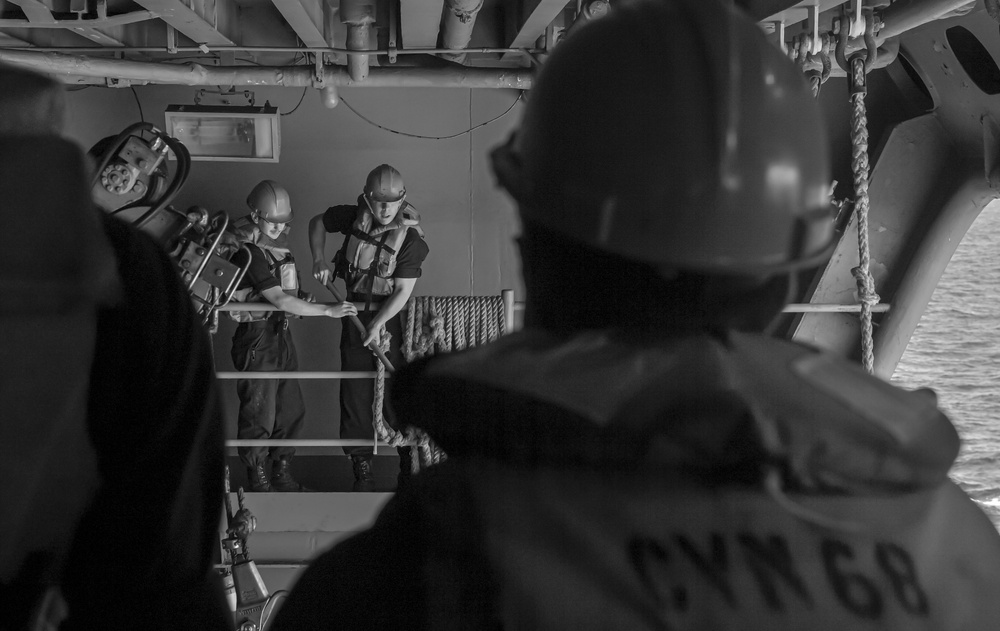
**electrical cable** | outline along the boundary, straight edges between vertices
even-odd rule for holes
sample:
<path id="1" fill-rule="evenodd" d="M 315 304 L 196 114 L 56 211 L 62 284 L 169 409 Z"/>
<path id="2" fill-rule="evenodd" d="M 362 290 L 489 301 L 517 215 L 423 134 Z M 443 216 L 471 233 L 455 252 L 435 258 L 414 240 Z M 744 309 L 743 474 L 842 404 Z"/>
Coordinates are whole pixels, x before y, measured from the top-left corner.
<path id="1" fill-rule="evenodd" d="M 134 87 L 130 86 L 131 91 L 135 99 L 139 112 L 141 123 L 145 123 L 142 107 L 138 96 Z"/>
<path id="2" fill-rule="evenodd" d="M 369 119 L 359 112 L 353 107 L 342 97 L 340 99 L 348 108 L 364 121 L 374 126 L 389 132 L 409 137 L 424 139 L 431 139 L 435 140 L 450 139 L 467 134 L 479 128 L 487 125 L 503 117 L 510 112 L 517 103 L 522 99 L 524 92 L 520 90 L 518 96 L 505 111 L 491 119 L 458 133 L 444 136 L 431 136 L 415 134 L 392 129 L 379 124 Z"/>
<path id="3" fill-rule="evenodd" d="M 295 112 L 302 103 L 307 90 L 310 88 L 304 86 L 302 93 L 298 102 L 289 112 L 279 114 L 282 116 L 288 116 Z"/>
<path id="4" fill-rule="evenodd" d="M 301 104 L 308 89 L 308 86 L 303 88 L 303 91 L 297 104 L 289 112 L 279 114 L 282 116 L 288 116 L 295 112 Z M 292 65 L 299 65 L 295 63 L 298 60 L 300 53 L 298 52 L 292 61 Z M 305 59 L 304 54 L 301 58 Z"/>

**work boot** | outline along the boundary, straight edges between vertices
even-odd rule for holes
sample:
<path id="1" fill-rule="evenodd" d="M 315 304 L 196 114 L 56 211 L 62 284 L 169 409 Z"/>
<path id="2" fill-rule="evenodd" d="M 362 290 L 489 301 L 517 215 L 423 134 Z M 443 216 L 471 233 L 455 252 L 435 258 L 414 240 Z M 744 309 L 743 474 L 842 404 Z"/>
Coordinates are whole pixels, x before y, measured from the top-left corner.
<path id="1" fill-rule="evenodd" d="M 353 455 L 351 456 L 355 481 L 352 488 L 353 492 L 370 492 L 374 490 L 375 484 L 374 477 L 372 471 L 371 455 Z"/>
<path id="2" fill-rule="evenodd" d="M 412 447 L 402 447 L 398 449 L 399 457 L 399 472 L 397 476 L 397 492 L 405 487 L 410 481 L 412 474 Z"/>
<path id="3" fill-rule="evenodd" d="M 261 462 L 248 469 L 249 492 L 270 492 L 273 490 L 265 470 L 264 463 Z"/>
<path id="4" fill-rule="evenodd" d="M 270 483 L 273 490 L 280 492 L 306 492 L 305 488 L 295 480 L 291 473 L 289 458 L 282 458 L 273 462 L 271 478 Z"/>

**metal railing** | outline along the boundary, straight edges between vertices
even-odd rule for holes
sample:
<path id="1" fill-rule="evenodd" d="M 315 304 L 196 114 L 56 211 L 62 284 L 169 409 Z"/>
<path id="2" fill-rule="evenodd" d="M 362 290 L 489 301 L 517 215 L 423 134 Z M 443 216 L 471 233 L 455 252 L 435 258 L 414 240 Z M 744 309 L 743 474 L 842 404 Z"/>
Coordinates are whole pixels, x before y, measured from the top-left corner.
<path id="1" fill-rule="evenodd" d="M 373 427 L 373 439 L 227 439 L 225 443 L 226 447 L 268 447 L 277 446 L 300 447 L 363 447 L 372 446 L 373 452 L 377 455 L 380 448 L 385 449 L 391 447 L 386 443 L 378 440 Z M 296 379 L 305 380 L 328 379 L 374 379 L 378 374 L 374 371 L 216 371 L 216 378 L 223 380 L 258 379 Z M 514 312 L 523 308 L 523 304 L 514 303 L 513 290 L 502 290 L 502 295 L 505 331 L 510 332 L 514 330 Z M 255 312 L 276 311 L 281 310 L 267 302 L 240 303 L 232 302 L 218 307 L 217 311 L 240 311 Z M 356 308 L 363 309 L 365 304 L 354 302 Z M 390 373 L 386 372 L 385 377 L 389 379 Z"/>
<path id="2" fill-rule="evenodd" d="M 246 372 L 234 371 L 220 371 L 216 373 L 218 379 L 226 380 L 249 379 L 296 379 L 305 380 L 328 379 L 374 379 L 378 373 L 374 371 L 251 371 Z M 313 447 L 343 447 L 372 446 L 376 455 L 379 448 L 389 448 L 388 444 L 374 439 L 230 439 L 225 441 L 226 447 L 257 447 L 268 446 Z M 860 313 L 860 304 L 840 304 L 795 303 L 784 306 L 783 313 Z M 524 310 L 524 302 L 514 302 L 513 290 L 503 290 L 501 294 L 503 301 L 506 332 L 514 331 L 515 312 Z M 279 310 L 269 303 L 231 303 L 218 307 L 218 311 L 274 311 Z M 890 308 L 889 304 L 881 303 L 873 306 L 873 312 L 887 312 Z"/>

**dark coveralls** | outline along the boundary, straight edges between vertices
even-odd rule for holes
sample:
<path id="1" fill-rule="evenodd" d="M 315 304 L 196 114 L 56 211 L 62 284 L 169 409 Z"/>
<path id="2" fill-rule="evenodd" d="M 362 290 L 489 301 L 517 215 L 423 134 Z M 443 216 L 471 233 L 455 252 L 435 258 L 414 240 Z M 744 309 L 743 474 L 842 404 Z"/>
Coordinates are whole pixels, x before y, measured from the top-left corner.
<path id="1" fill-rule="evenodd" d="M 291 379 L 238 379 L 237 392 L 240 400 L 237 435 L 239 439 L 282 439 L 296 437 L 305 415 L 303 399 L 298 381 Z M 234 334 L 231 355 L 237 371 L 298 371 L 296 351 L 285 312 L 275 311 L 263 320 L 239 323 Z M 239 289 L 251 287 L 254 296 L 272 287 L 281 287 L 275 263 L 258 245 L 246 244 L 251 253 L 251 263 Z M 265 462 L 268 456 L 273 460 L 291 457 L 295 452 L 294 447 L 239 447 L 238 453 L 242 463 L 250 469 Z"/>
<path id="2" fill-rule="evenodd" d="M 341 414 L 340 435 L 342 439 L 374 439 L 372 407 L 374 398 L 374 389 L 371 381 L 366 379 L 341 380 L 340 393 Z M 357 328 L 346 323 L 342 328 L 341 345 L 341 369 L 345 371 L 374 371 L 378 360 L 372 352 L 362 344 L 363 336 Z M 428 246 L 414 230 L 409 230 L 397 256 L 393 278 L 420 278 L 421 266 L 429 251 Z M 338 205 L 327 209 L 323 217 L 323 223 L 327 233 L 342 233 L 347 240 L 358 213 L 358 205 Z M 403 333 L 400 319 L 395 317 L 386 322 L 386 328 L 391 336 L 390 347 L 386 355 L 397 370 L 406 363 L 401 350 Z M 375 316 L 385 296 L 372 296 L 373 303 L 368 311 L 359 307 L 358 318 L 367 326 Z M 391 390 L 391 379 L 385 381 L 386 394 L 383 411 L 386 423 L 393 427 L 397 427 L 395 415 L 389 403 L 388 394 Z M 372 454 L 372 447 L 343 447 L 347 456 Z M 369 297 L 361 294 L 348 294 L 347 300 L 363 305 Z M 357 278 L 347 279 L 349 287 Z"/>

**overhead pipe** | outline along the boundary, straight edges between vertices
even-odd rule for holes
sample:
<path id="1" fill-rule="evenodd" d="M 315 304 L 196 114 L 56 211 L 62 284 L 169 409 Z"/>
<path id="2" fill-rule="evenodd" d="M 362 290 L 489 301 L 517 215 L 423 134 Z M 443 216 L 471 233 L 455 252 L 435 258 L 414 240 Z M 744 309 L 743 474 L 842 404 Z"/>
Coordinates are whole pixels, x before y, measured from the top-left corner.
<path id="1" fill-rule="evenodd" d="M 36 46 L 25 42 L 23 46 L 9 46 L 13 48 L 36 52 L 77 53 L 125 54 L 134 53 L 194 53 L 205 54 L 204 46 L 117 46 L 113 47 L 75 46 Z M 210 52 L 292 53 L 297 54 L 314 53 L 332 55 L 345 55 L 353 52 L 345 48 L 331 47 L 285 46 L 222 46 L 209 48 Z M 420 56 L 452 52 L 444 48 L 419 48 L 391 50 L 387 48 L 378 48 L 357 51 L 353 54 L 372 56 L 387 55 L 393 52 L 399 56 Z M 528 56 L 545 51 L 518 47 L 477 47 L 465 49 L 465 52 L 485 55 L 522 54 Z"/>
<path id="2" fill-rule="evenodd" d="M 450 49 L 459 50 L 467 48 L 471 39 L 478 13 L 483 6 L 484 0 L 445 0 L 444 13 L 441 30 L 443 47 Z M 464 63 L 466 57 L 464 53 L 443 53 L 441 57 L 457 63 Z"/>
<path id="3" fill-rule="evenodd" d="M 369 0 L 340 0 L 340 11 L 341 21 L 347 25 L 347 35 L 346 42 L 348 50 L 367 50 L 370 36 L 371 26 L 375 23 L 376 11 L 375 3 Z M 359 82 L 365 80 L 369 73 L 369 60 L 368 55 L 356 55 L 348 54 L 348 71 L 352 79 Z"/>
<path id="4" fill-rule="evenodd" d="M 112 59 L 102 59 L 83 56 L 0 49 L 0 61 L 54 75 L 67 83 L 89 84 L 94 82 L 80 79 L 101 79 L 100 83 L 118 81 L 195 86 L 200 85 L 307 87 L 317 86 L 316 67 L 309 65 L 277 67 L 259 66 L 205 66 L 194 63 L 173 65 Z M 401 68 L 380 67 L 372 68 L 369 75 L 362 80 L 357 80 L 341 66 L 325 65 L 321 85 L 343 87 L 378 87 L 483 88 L 529 90 L 533 85 L 534 72 L 527 68 L 495 69 L 450 65 L 440 68 L 405 67 Z"/>
<path id="5" fill-rule="evenodd" d="M 881 24 L 875 35 L 876 44 L 881 47 L 886 41 L 899 36 L 906 32 L 942 18 L 963 15 L 974 9 L 978 0 L 896 0 L 879 14 Z M 847 55 L 866 46 L 861 37 L 850 40 L 847 44 Z"/>
<path id="6" fill-rule="evenodd" d="M 876 35 L 876 41 L 880 45 L 887 39 L 898 36 L 905 32 L 953 13 L 960 15 L 967 13 L 975 8 L 977 0 L 897 0 L 881 13 L 883 25 Z"/>

